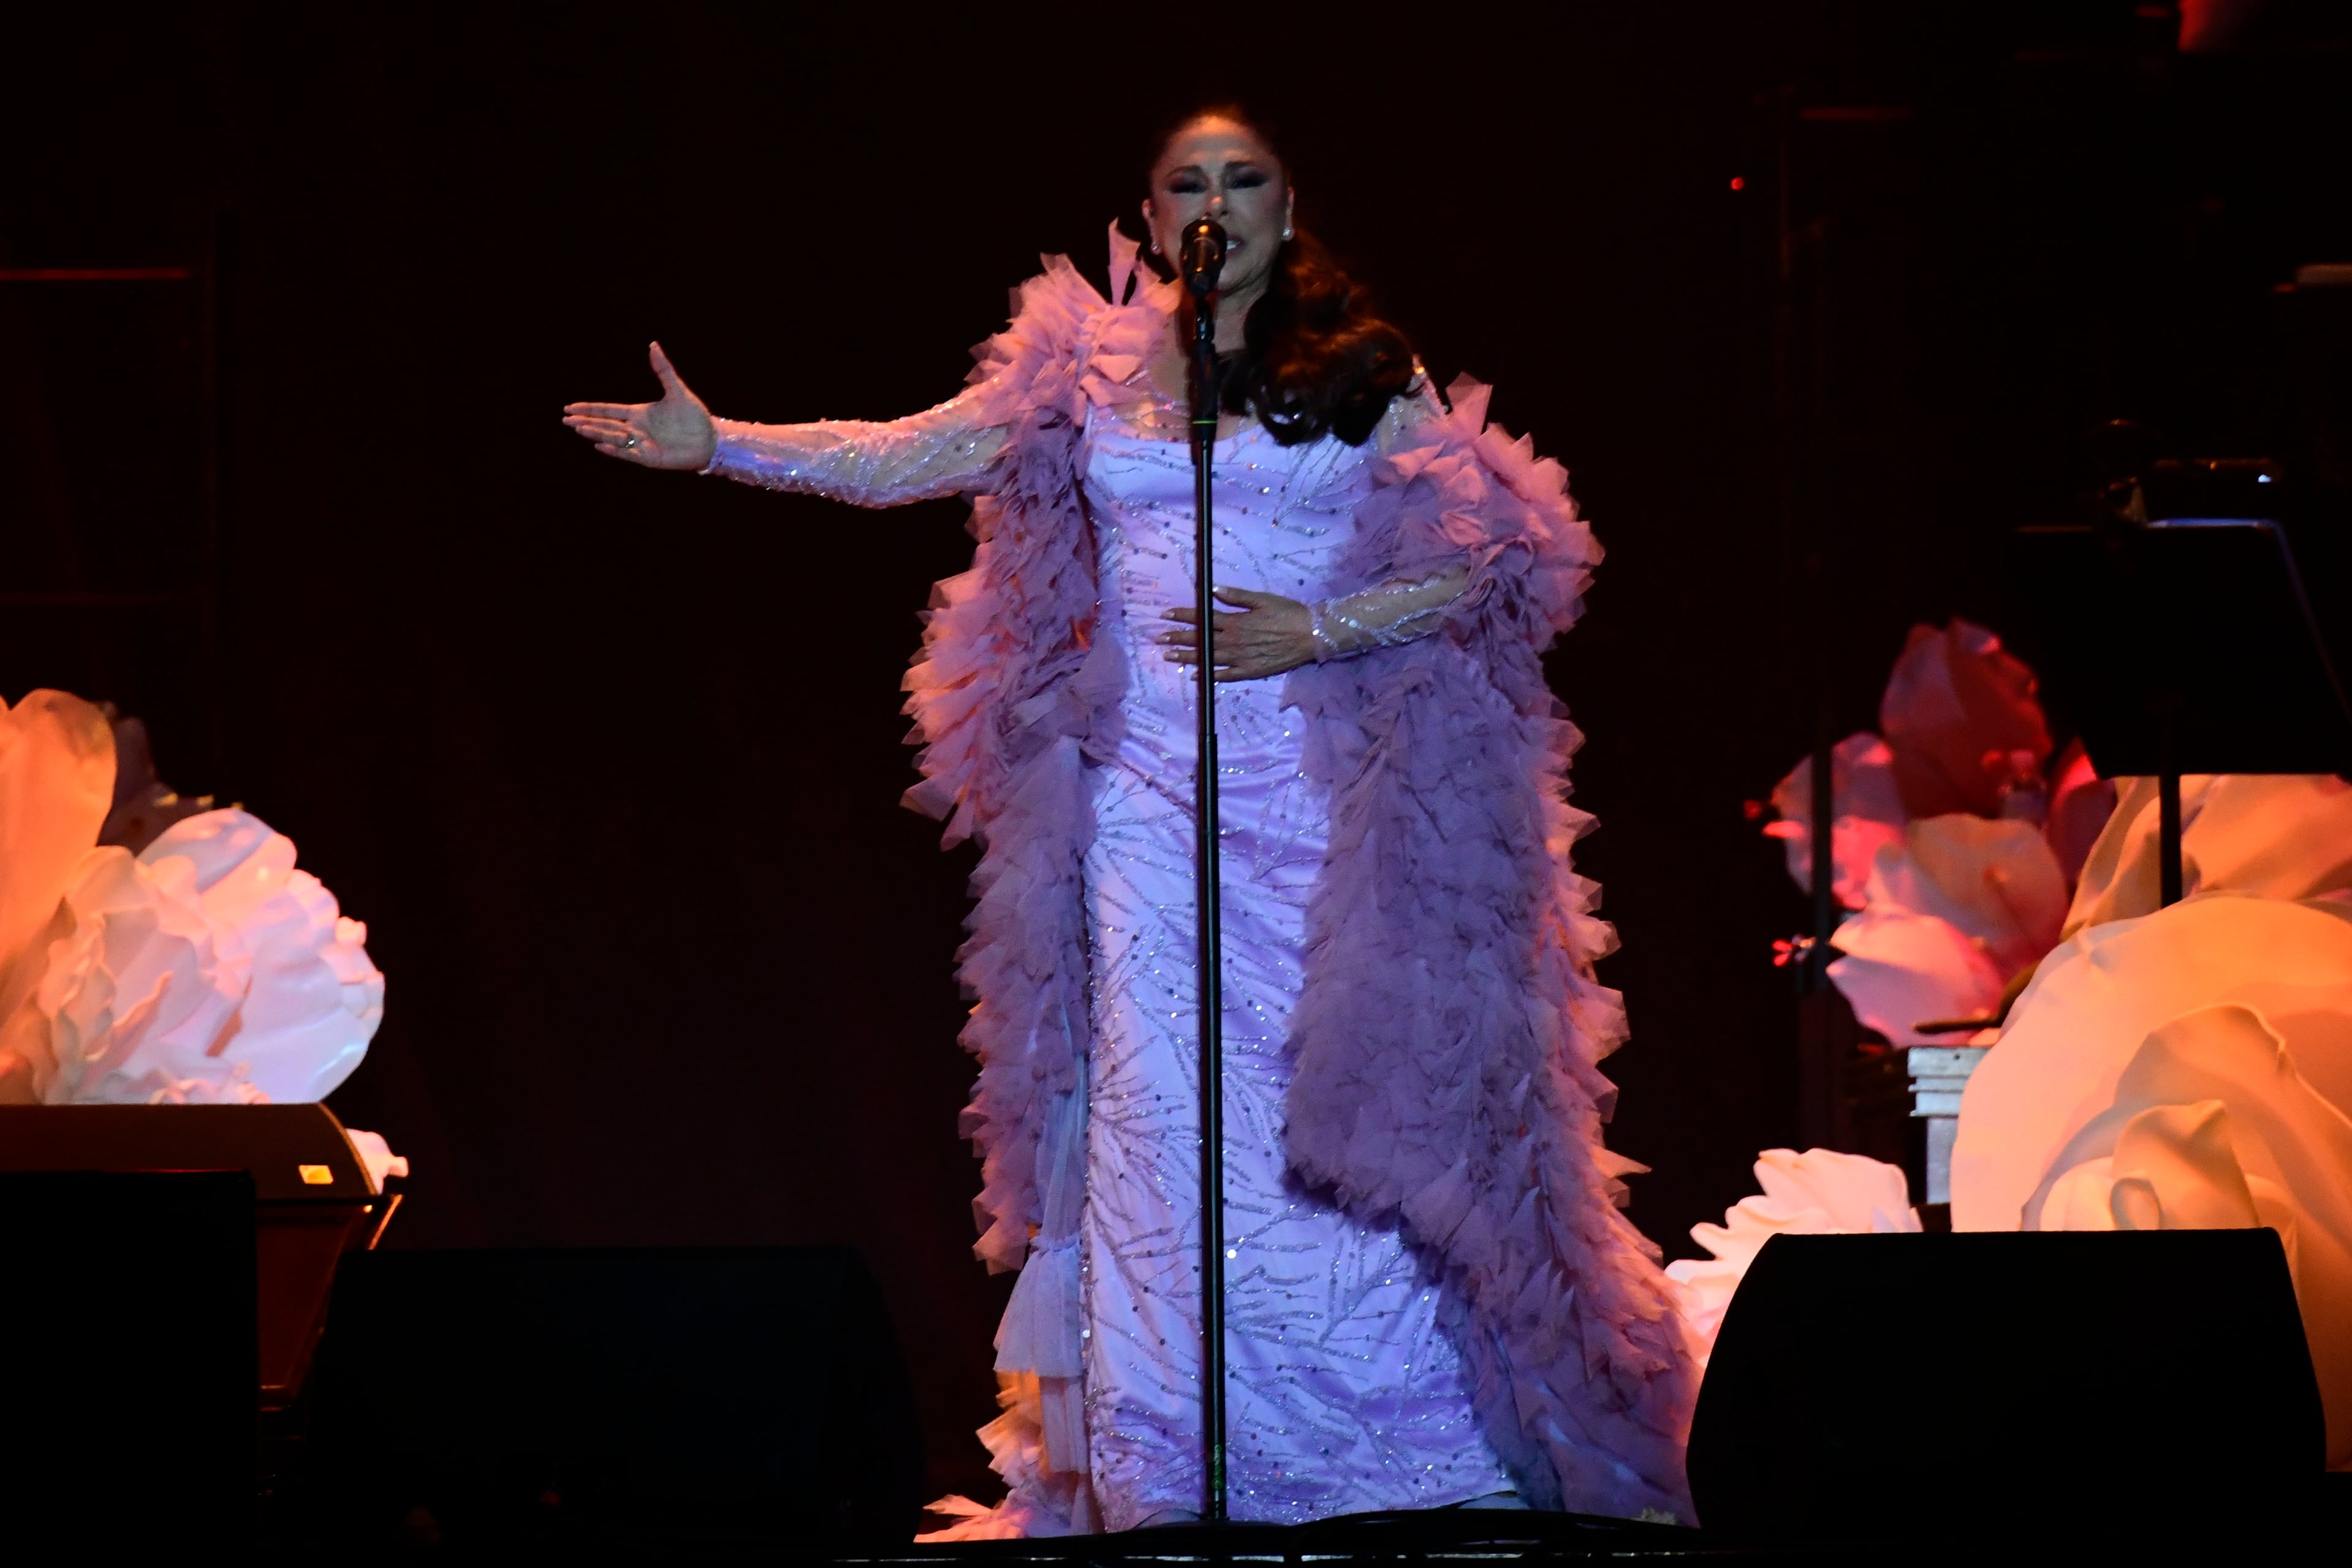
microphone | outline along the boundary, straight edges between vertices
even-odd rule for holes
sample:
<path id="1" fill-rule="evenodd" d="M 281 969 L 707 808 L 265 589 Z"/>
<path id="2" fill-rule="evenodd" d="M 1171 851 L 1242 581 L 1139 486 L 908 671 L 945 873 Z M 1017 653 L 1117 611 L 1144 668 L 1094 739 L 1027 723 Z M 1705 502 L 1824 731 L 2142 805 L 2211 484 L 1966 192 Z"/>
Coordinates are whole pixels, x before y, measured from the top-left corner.
<path id="1" fill-rule="evenodd" d="M 1195 299 L 1204 300 L 1216 290 L 1227 247 L 1227 235 L 1221 225 L 1203 215 L 1182 229 L 1179 248 L 1179 271 L 1186 288 Z"/>

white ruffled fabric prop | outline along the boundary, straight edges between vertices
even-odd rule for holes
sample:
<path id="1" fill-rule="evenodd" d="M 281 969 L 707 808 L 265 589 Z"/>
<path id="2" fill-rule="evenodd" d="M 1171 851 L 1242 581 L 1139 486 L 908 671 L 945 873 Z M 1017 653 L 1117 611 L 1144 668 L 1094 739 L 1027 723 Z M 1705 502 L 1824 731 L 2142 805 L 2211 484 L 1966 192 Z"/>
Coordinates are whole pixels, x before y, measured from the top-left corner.
<path id="1" fill-rule="evenodd" d="M 356 1069 L 382 1018 L 384 979 L 366 956 L 364 925 L 341 916 L 333 896 L 311 874 L 296 869 L 294 843 L 247 812 L 225 809 L 174 824 L 135 859 L 118 847 L 86 852 L 63 896 L 72 928 L 53 943 L 35 1002 L 47 1022 L 54 1070 L 40 1096 L 49 1103 L 310 1102 L 321 1099 Z"/>
<path id="2" fill-rule="evenodd" d="M 2284 1242 L 2326 1408 L 2330 1468 L 2352 1469 L 2352 907 L 2332 898 L 2299 902 L 2211 893 L 2138 918 L 2083 928 L 2046 960 L 1965 1092 L 1952 1168 L 1955 1229 L 2276 1228 Z"/>
<path id="3" fill-rule="evenodd" d="M 1697 1224 L 1690 1234 L 1713 1255 L 1712 1260 L 1675 1261 L 1664 1270 L 1680 1292 L 1684 1315 L 1697 1343 L 1702 1366 L 1710 1354 L 1724 1316 L 1748 1269 L 1766 1241 L 1780 1234 L 1869 1234 L 1920 1231 L 1919 1218 L 1908 1203 L 1906 1179 L 1900 1168 L 1868 1157 L 1816 1148 L 1801 1154 L 1786 1149 L 1763 1150 L 1753 1166 L 1762 1195 L 1745 1198 L 1727 1211 L 1724 1225 Z"/>

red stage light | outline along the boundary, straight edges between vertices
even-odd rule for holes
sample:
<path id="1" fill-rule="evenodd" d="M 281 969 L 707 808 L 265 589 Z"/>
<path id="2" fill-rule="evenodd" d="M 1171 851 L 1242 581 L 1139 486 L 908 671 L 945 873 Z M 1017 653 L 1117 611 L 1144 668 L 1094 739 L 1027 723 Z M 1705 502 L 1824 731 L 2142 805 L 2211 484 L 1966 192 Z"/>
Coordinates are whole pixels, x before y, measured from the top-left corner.
<path id="1" fill-rule="evenodd" d="M 1744 177 L 1735 176 L 1729 180 L 1729 188 L 1735 192 L 1743 190 L 1745 185 Z"/>

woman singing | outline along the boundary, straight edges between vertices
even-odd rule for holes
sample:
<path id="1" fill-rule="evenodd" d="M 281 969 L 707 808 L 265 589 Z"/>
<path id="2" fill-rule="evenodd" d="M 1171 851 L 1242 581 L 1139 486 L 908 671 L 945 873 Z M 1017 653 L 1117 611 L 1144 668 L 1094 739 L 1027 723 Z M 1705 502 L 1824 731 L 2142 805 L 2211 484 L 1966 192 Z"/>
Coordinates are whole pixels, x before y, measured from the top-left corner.
<path id="1" fill-rule="evenodd" d="M 983 845 L 961 975 L 978 1001 L 962 1038 L 982 1065 L 966 1124 L 983 1159 L 982 1258 L 1021 1274 L 998 1339 L 1006 1414 L 982 1432 L 1011 1496 L 966 1532 L 1050 1534 L 1190 1519 L 1201 1506 L 1197 1009 L 1192 854 L 1194 520 L 1184 361 L 1191 309 L 1161 260 L 1203 214 L 1230 235 L 1215 319 L 1223 414 L 1213 465 L 1222 817 L 1231 1506 L 1236 1519 L 1291 1522 L 1346 1512 L 1477 1502 L 1689 1519 L 1680 1461 L 1695 1373 L 1654 1251 L 1618 1211 L 1629 1169 L 1600 1138 L 1613 1092 L 1596 1063 L 1624 1037 L 1622 1004 L 1591 972 L 1612 938 L 1568 851 L 1591 821 L 1563 800 L 1576 732 L 1546 686 L 1538 655 L 1575 617 L 1598 549 L 1553 464 L 1484 424 L 1485 390 L 1465 381 L 1441 403 L 1406 344 L 1295 220 L 1287 166 L 1245 115 L 1223 109 L 1184 121 L 1159 147 L 1143 210 L 1151 259 L 1114 233 L 1109 299 L 1054 257 L 957 398 L 909 419 L 774 426 L 713 419 L 655 346 L 658 402 L 571 404 L 565 421 L 608 456 L 881 507 L 957 493 L 975 496 L 973 568 L 940 584 L 907 688 L 924 752 L 911 802 Z"/>

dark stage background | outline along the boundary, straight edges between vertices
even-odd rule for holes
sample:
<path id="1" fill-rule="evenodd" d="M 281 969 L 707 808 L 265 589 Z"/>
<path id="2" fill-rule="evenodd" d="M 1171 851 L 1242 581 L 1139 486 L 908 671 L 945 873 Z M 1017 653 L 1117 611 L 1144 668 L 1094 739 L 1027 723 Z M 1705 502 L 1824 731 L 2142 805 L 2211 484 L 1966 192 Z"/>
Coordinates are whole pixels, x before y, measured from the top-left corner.
<path id="1" fill-rule="evenodd" d="M 1112 7 L 201 7 L 6 21 L 0 267 L 184 265 L 220 234 L 224 448 L 216 659 L 186 606 L 105 601 L 203 570 L 194 284 L 0 285 L 0 693 L 60 685 L 149 717 L 166 778 L 245 803 L 296 839 L 391 979 L 384 1029 L 334 1107 L 415 1162 L 394 1246 L 856 1243 L 876 1268 L 914 1367 L 938 1487 L 989 1490 L 971 1429 L 992 1413 L 990 1337 L 1007 1285 L 969 1260 L 975 1171 L 954 1127 L 969 1079 L 950 968 L 970 859 L 894 803 L 909 777 L 897 683 L 929 584 L 966 561 L 960 504 L 866 514 L 603 462 L 556 423 L 564 400 L 648 396 L 643 345 L 656 334 L 716 410 L 740 417 L 890 416 L 950 395 L 1041 248 L 1102 276 L 1104 223 L 1134 204 L 1147 133 L 1186 102 L 1240 92 L 1289 127 L 1302 214 L 1374 283 L 1437 371 L 1497 382 L 1496 417 L 1563 459 L 1612 555 L 1555 677 L 1589 736 L 1576 789 L 1603 825 L 1580 850 L 1625 942 L 1603 970 L 1633 1009 L 1613 1144 L 1644 1162 L 1632 1214 L 1668 1251 L 1748 1190 L 1754 1151 L 1796 1138 L 1794 1010 L 1769 946 L 1808 915 L 1744 811 L 1811 742 L 1801 582 L 1810 549 L 1830 563 L 1838 733 L 1865 726 L 1907 624 L 1959 612 L 2015 632 L 1998 540 L 2012 523 L 2071 514 L 2094 422 L 2128 413 L 2206 455 L 2300 448 L 2273 376 L 2294 338 L 2270 289 L 2302 262 L 2351 259 L 2346 54 L 2324 45 L 2174 59 L 2166 8 L 2107 4 L 1244 8 L 1216 23 L 1217 63 L 1198 68 L 1160 19 Z M 1783 468 L 1774 323 L 1786 298 L 1800 455 Z M 1804 238 L 1793 291 L 1776 289 L 1785 162 L 1788 227 Z"/>

